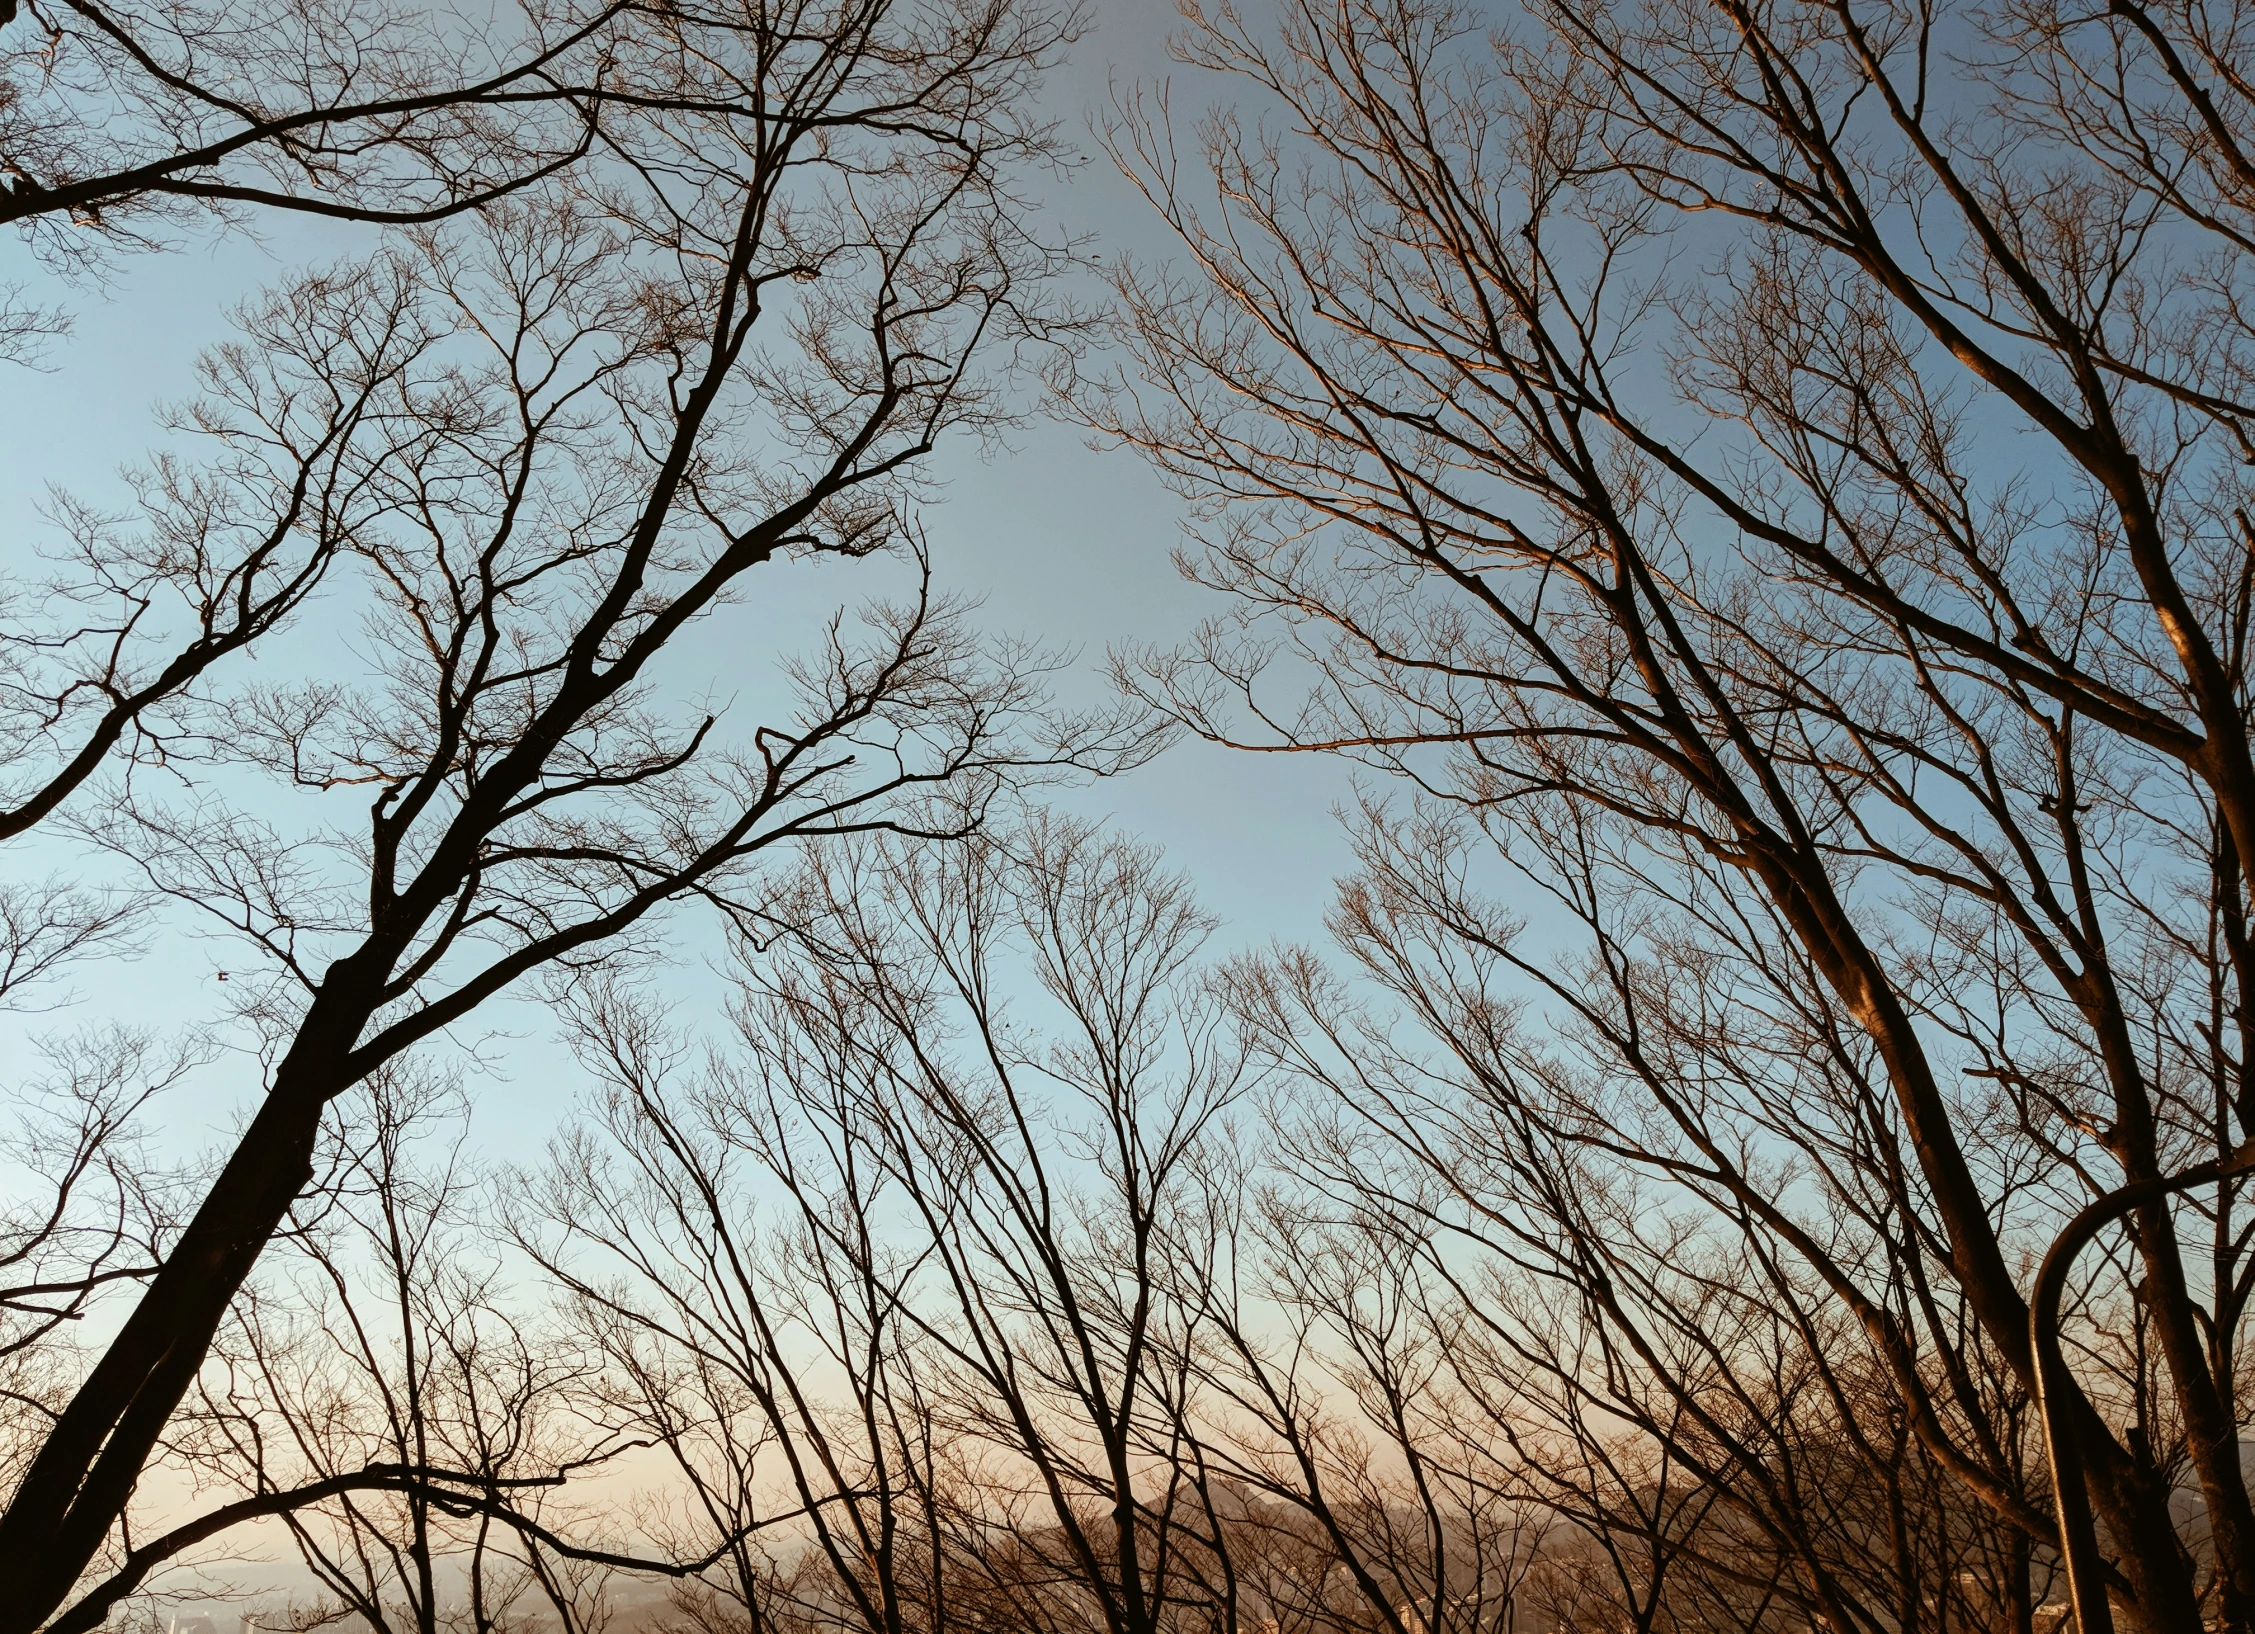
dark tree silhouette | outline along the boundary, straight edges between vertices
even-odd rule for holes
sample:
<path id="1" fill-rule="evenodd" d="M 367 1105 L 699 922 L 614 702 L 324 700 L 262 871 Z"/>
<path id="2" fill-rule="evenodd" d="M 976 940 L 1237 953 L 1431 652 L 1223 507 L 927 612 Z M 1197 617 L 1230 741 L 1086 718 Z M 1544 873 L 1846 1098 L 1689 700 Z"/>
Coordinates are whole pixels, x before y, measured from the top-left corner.
<path id="1" fill-rule="evenodd" d="M 2255 541 L 2247 510 L 2248 40 L 2234 18 L 2194 5 L 1541 4 L 1492 20 L 1445 4 L 1292 0 L 1271 24 L 1198 6 L 1183 49 L 1262 108 L 1210 118 L 1191 161 L 1162 117 L 1128 108 L 1119 151 L 1180 239 L 1181 269 L 1122 271 L 1132 372 L 1081 399 L 1096 425 L 1144 449 L 1206 514 L 1189 568 L 1235 606 L 1189 649 L 1126 661 L 1129 682 L 1214 739 L 1355 757 L 1412 792 L 1409 806 L 1367 813 L 1366 873 L 1339 913 L 1347 944 L 1428 1026 L 1440 1053 L 1417 1062 L 1366 1036 L 1343 1079 L 1452 1197 L 1455 1220 L 1582 1292 L 1615 1345 L 1649 1338 L 1607 1259 L 1617 1241 L 1695 1321 L 1642 1360 L 1695 1405 L 1693 1357 L 1714 1348 L 1702 1263 L 1798 1321 L 1842 1422 L 1884 1450 L 1895 1419 L 1968 1497 L 2039 1551 L 2057 1542 L 2024 1442 L 2034 1373 L 2026 1289 L 2049 1232 L 2093 1194 L 2225 1155 L 2255 1131 L 2255 946 L 2246 933 L 2255 815 L 2246 669 Z M 2241 1461 L 2249 1256 L 2242 1180 L 2188 1202 L 2139 1206 L 2109 1273 L 2083 1290 L 2083 1393 L 2059 1404 L 2112 1550 L 2112 1593 L 2141 1628 L 2255 1627 L 2255 1518 Z M 1911 1616 L 1879 1611 L 1805 1549 L 1799 1587 L 1835 1627 Z M 1620 1187 L 1622 1217 L 1578 1219 L 1593 1186 Z M 1680 1209 L 1707 1235 L 1656 1255 Z"/>
<path id="2" fill-rule="evenodd" d="M 38 1628 L 102 1548 L 237 1290 L 310 1178 L 317 1134 L 336 1096 L 531 974 L 615 953 L 658 908 L 690 897 L 748 913 L 738 890 L 760 853 L 806 835 L 923 826 L 936 795 L 959 826 L 1013 779 L 1133 758 L 1146 740 L 1120 722 L 1057 718 L 1042 701 L 1038 650 L 971 636 L 928 578 L 786 671 L 793 697 L 753 732 L 660 707 L 661 655 L 688 628 L 745 593 L 752 570 L 776 560 L 919 550 L 910 509 L 918 464 L 942 435 L 998 425 L 1009 411 L 982 363 L 1045 332 L 1043 285 L 1057 255 L 1025 232 L 1010 181 L 1049 141 L 1024 110 L 1039 71 L 1071 31 L 1070 14 L 1003 4 L 905 8 L 871 0 L 814 13 L 737 10 L 682 18 L 637 71 L 670 87 L 614 130 L 602 188 L 485 210 L 468 230 L 428 230 L 386 249 L 371 269 L 318 276 L 282 300 L 293 320 L 217 381 L 213 418 L 263 447 L 295 448 L 307 398 L 294 389 L 373 319 L 363 280 L 374 278 L 390 371 L 369 388 L 382 439 L 336 456 L 357 505 L 304 518 L 365 607 L 371 670 L 354 681 L 259 687 L 210 704 L 198 726 L 214 757 L 293 789 L 368 802 L 358 826 L 295 837 L 207 797 L 169 803 L 130 789 L 98 827 L 153 883 L 249 937 L 271 973 L 249 1001 L 274 1042 L 268 1091 L 170 1251 L 29 1462 L 0 1522 L 1 1629 Z M 279 478 L 264 464 L 195 486 L 200 500 L 271 508 Z"/>

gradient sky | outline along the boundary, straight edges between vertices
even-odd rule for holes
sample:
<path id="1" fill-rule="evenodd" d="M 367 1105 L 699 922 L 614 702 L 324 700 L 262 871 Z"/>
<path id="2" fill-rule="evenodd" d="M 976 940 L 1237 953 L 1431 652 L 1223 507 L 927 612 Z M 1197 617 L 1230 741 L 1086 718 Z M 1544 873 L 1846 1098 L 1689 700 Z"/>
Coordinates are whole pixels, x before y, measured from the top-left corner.
<path id="1" fill-rule="evenodd" d="M 9 244 L 0 276 L 75 311 L 77 332 L 52 352 L 52 372 L 0 375 L 0 534 L 14 564 L 29 564 L 48 530 L 38 511 L 51 484 L 98 501 L 122 495 L 117 470 L 141 457 L 158 435 L 151 405 L 188 395 L 196 351 L 225 335 L 227 309 L 301 264 L 332 259 L 374 242 L 366 231 L 306 220 L 265 221 L 253 235 L 205 235 L 170 253 L 129 258 L 97 283 L 65 287 L 36 267 L 20 244 Z M 1083 671 L 1072 690 L 1097 689 L 1105 649 L 1121 641 L 1175 640 L 1214 604 L 1176 576 L 1169 554 L 1180 540 L 1181 509 L 1132 453 L 1091 451 L 1072 428 L 1043 423 L 1015 437 L 1015 449 L 984 461 L 963 446 L 945 451 L 946 499 L 928 515 L 942 584 L 985 597 L 984 624 L 1079 649 Z M 1160 843 L 1223 921 L 1222 946 L 1315 937 L 1345 855 L 1331 811 L 1349 788 L 1339 767 L 1294 758 L 1240 755 L 1187 743 L 1144 770 L 1069 797 L 1071 806 Z M 112 1017 L 170 1026 L 216 1014 L 215 972 L 252 955 L 179 919 L 135 963 L 86 971 L 75 983 L 84 1004 L 36 1019 L 34 1029 Z M 1053 106 L 1069 132 L 1083 132 L 1117 87 L 1174 77 L 1177 109 L 1203 105 L 1210 90 L 1169 60 L 1165 40 L 1176 19 L 1171 0 L 1094 0 L 1094 28 L 1051 86 Z M 524 1040 L 515 1069 L 479 1095 L 487 1136 L 506 1155 L 522 1155 L 563 1104 L 557 1056 L 534 1039 L 537 1023 L 504 1007 L 491 1018 Z M 1096 154 L 1070 183 L 1048 185 L 1047 208 L 1067 231 L 1096 234 L 1102 249 L 1164 256 L 1168 247 L 1140 197 Z M 255 1074 L 221 1069 L 181 1107 L 175 1133 L 188 1142 L 217 1138 L 255 1090 Z M 44 837 L 12 849 L 8 865 L 20 874 L 57 867 L 98 878 L 99 867 Z M 850 601 L 863 593 L 835 569 L 827 581 Z"/>

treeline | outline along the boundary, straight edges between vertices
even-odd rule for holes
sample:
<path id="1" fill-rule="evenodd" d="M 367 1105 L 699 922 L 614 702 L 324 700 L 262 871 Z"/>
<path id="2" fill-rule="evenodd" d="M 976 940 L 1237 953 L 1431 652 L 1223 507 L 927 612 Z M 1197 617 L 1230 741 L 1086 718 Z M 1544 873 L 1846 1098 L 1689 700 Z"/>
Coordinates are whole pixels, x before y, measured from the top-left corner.
<path id="1" fill-rule="evenodd" d="M 58 497 L 54 567 L 0 605 L 1 830 L 25 859 L 0 900 L 9 1002 L 199 916 L 246 947 L 212 1031 L 176 1042 L 118 1014 L 14 1068 L 16 1178 L 0 1253 L 0 1634 L 125 1626 L 195 1562 L 285 1538 L 322 1584 L 290 1617 L 412 1628 L 602 1627 L 612 1585 L 669 1581 L 682 1626 L 718 1630 L 1854 1630 L 2255 1629 L 2255 1509 L 2244 1466 L 2255 1122 L 2253 398 L 2255 40 L 2234 6 L 1814 0 L 1304 0 L 1185 6 L 1179 86 L 1122 91 L 1097 133 L 1172 249 L 1143 259 L 1055 237 L 1033 190 L 1072 150 L 1041 94 L 1087 18 L 1039 0 L 657 0 L 446 19 L 385 1 L 0 5 L 0 160 L 31 249 L 83 274 L 222 222 L 312 211 L 382 238 L 248 302 L 122 510 Z M 1113 659 L 1116 707 L 1058 708 L 1059 655 L 978 630 L 920 531 L 933 451 L 1045 412 L 1143 454 L 1183 498 L 1211 623 Z M 1191 888 L 1144 848 L 1044 806 L 1057 782 L 1128 772 L 1180 735 L 1355 764 L 1362 789 L 1326 947 L 1217 958 Z M 495 1173 L 468 1146 L 480 1017 L 527 993 L 561 1021 L 592 1088 L 543 1162 Z M 206 1173 L 154 1137 L 170 1084 L 210 1071 L 258 1075 L 256 1106 Z M 790 629 L 776 575 L 810 561 L 895 596 Z M 727 939 L 728 1003 L 669 998 L 673 926 Z M 65 318 L 18 297 L 0 315 L 11 357 L 37 359 Z M 32 838 L 102 858 L 101 887 L 38 877 Z"/>

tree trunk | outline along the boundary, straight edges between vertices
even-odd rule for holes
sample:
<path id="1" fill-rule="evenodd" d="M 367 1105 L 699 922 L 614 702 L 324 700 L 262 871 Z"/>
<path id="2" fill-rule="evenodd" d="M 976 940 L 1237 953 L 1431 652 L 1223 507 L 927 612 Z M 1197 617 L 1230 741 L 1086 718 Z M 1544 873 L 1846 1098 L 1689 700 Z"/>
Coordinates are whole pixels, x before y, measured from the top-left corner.
<path id="1" fill-rule="evenodd" d="M 320 1012 L 342 1008 L 326 993 L 318 998 L 267 1096 L 179 1240 L 96 1366 L 61 1413 L 0 1523 L 0 1634 L 31 1634 L 60 1608 L 124 1511 L 159 1435 L 192 1383 L 223 1317 L 264 1248 L 310 1180 L 322 1111 L 341 1089 L 339 1066 L 358 1026 L 348 1032 Z"/>

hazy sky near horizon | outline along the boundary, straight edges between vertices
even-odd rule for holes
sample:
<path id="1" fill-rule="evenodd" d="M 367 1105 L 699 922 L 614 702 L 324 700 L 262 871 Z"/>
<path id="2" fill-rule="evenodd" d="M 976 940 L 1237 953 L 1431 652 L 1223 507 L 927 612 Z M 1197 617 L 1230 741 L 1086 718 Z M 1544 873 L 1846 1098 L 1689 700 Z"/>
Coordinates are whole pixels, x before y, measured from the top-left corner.
<path id="1" fill-rule="evenodd" d="M 52 372 L 9 371 L 0 381 L 0 532 L 12 571 L 23 572 L 54 531 L 39 513 L 52 488 L 115 504 L 126 494 L 118 475 L 161 438 L 154 406 L 190 395 L 195 354 L 227 336 L 229 309 L 298 267 L 367 252 L 373 232 L 309 219 L 267 219 L 251 234 L 200 234 L 170 252 L 126 258 L 97 281 L 67 286 L 39 269 L 19 242 L 7 245 L 0 278 L 72 309 L 77 328 L 51 355 Z M 1173 642 L 1219 604 L 1178 577 L 1170 555 L 1181 539 L 1182 508 L 1132 452 L 1091 450 L 1073 427 L 1037 422 L 988 459 L 962 444 L 943 451 L 944 497 L 926 516 L 942 585 L 982 598 L 981 624 L 1077 650 L 1081 672 L 1072 690 L 1098 689 L 1106 650 L 1122 642 Z M 1295 757 L 1244 755 L 1183 743 L 1143 770 L 1068 797 L 1071 806 L 1159 844 L 1223 922 L 1218 948 L 1315 938 L 1346 854 L 1332 810 L 1350 789 L 1340 768 Z M 1050 107 L 1089 155 L 1070 180 L 1045 183 L 1044 209 L 1060 229 L 1093 236 L 1100 250 L 1163 257 L 1169 248 L 1147 205 L 1086 136 L 1116 90 L 1173 77 L 1179 111 L 1204 105 L 1216 89 L 1169 60 L 1165 39 L 1178 22 L 1172 0 L 1093 0 L 1091 30 L 1050 84 Z M 216 972 L 254 955 L 177 915 L 133 964 L 90 970 L 75 983 L 84 1003 L 41 1020 L 57 1026 L 110 1017 L 174 1026 L 217 1014 Z M 560 1105 L 557 1055 L 504 1013 L 493 1018 L 524 1039 L 521 1064 L 491 1096 L 517 1137 L 545 1127 Z M 213 1139 L 243 1106 L 249 1074 L 220 1072 L 197 1098 L 187 1124 Z M 45 837 L 10 856 L 12 871 L 55 867 L 94 877 L 102 866 Z M 862 595 L 841 573 L 831 581 L 849 603 Z M 711 651 L 715 673 L 740 655 Z"/>

